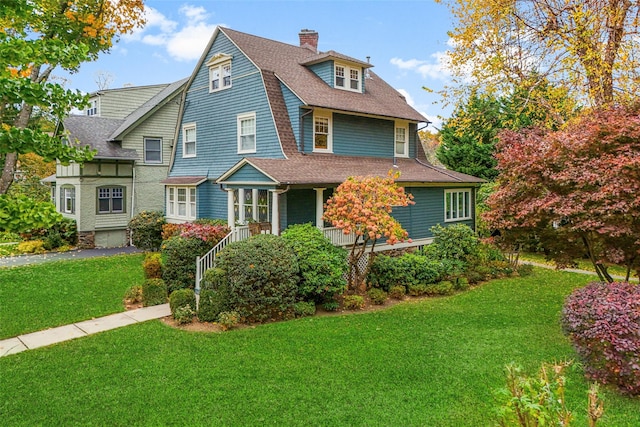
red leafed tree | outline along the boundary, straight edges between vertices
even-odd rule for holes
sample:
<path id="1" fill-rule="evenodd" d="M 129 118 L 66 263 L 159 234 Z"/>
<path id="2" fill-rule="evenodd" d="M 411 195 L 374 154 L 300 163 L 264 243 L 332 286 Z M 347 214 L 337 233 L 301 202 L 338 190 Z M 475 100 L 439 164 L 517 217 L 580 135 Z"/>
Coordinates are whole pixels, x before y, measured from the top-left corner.
<path id="1" fill-rule="evenodd" d="M 562 267 L 580 257 L 587 256 L 594 266 L 601 280 L 613 281 L 607 270 L 607 263 L 624 264 L 627 268 L 627 281 L 632 269 L 640 276 L 640 105 L 625 107 L 614 107 L 586 113 L 563 129 L 555 132 L 532 129 L 518 132 L 506 131 L 501 134 L 498 149 L 499 188 L 488 200 L 489 211 L 483 216 L 490 226 L 501 231 L 500 239 L 505 243 L 517 243 L 520 238 L 534 234 L 540 239 L 549 257 Z"/>
<path id="2" fill-rule="evenodd" d="M 355 240 L 351 248 L 348 260 L 349 264 L 349 288 L 354 291 L 358 290 L 363 283 L 368 271 L 368 263 L 365 269 L 358 264 L 368 249 L 372 254 L 377 240 L 384 237 L 389 245 L 408 239 L 408 234 L 396 220 L 391 216 L 392 208 L 414 204 L 412 195 L 408 193 L 395 182 L 400 173 L 390 171 L 387 177 L 350 177 L 337 188 L 333 195 L 325 204 L 324 220 L 343 230 L 344 234 L 355 234 Z"/>

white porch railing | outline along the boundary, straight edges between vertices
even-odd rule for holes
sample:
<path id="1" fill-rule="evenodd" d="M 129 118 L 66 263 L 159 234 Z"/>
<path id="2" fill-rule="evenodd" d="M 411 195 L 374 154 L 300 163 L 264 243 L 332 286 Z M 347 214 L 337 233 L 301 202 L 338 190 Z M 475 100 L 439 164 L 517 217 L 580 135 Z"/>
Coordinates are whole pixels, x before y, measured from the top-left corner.
<path id="1" fill-rule="evenodd" d="M 201 257 L 196 257 L 196 277 L 195 290 L 196 294 L 199 294 L 204 273 L 209 269 L 215 266 L 215 261 L 216 255 L 230 243 L 247 239 L 250 235 L 249 228 L 248 226 L 239 226 L 236 227 L 214 246 L 211 250 Z"/>
<path id="2" fill-rule="evenodd" d="M 355 240 L 355 234 L 344 234 L 342 230 L 336 227 L 323 228 L 324 236 L 330 240 L 335 246 L 345 246 L 352 245 Z"/>

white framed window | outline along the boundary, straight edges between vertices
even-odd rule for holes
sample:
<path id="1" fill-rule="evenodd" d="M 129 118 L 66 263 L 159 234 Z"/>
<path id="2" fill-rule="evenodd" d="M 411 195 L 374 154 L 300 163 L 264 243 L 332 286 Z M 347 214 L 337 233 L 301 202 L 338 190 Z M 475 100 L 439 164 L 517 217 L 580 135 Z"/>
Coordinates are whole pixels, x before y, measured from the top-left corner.
<path id="1" fill-rule="evenodd" d="M 89 116 L 94 116 L 98 115 L 98 100 L 96 99 L 92 99 L 94 100 L 89 101 L 89 106 L 86 111 L 86 115 Z"/>
<path id="2" fill-rule="evenodd" d="M 255 113 L 248 113 L 246 114 L 238 115 L 237 119 L 238 137 L 238 153 L 256 153 L 256 117 Z"/>
<path id="3" fill-rule="evenodd" d="M 196 213 L 197 215 L 196 187 L 180 187 L 168 186 L 167 189 L 167 208 L 166 206 L 167 217 L 172 218 L 186 220 L 191 220 L 196 219 Z"/>
<path id="4" fill-rule="evenodd" d="M 231 60 L 223 63 L 212 65 L 209 67 L 210 87 L 210 92 L 214 92 L 225 89 L 230 88 L 232 84 L 231 75 Z"/>
<path id="5" fill-rule="evenodd" d="M 244 222 L 246 223 L 252 220 L 260 222 L 268 222 L 269 220 L 270 205 L 271 201 L 269 190 L 263 189 L 242 189 L 243 196 L 241 199 L 239 190 L 235 189 L 233 192 L 234 216 L 235 220 L 240 220 L 240 213 L 244 212 Z"/>
<path id="6" fill-rule="evenodd" d="M 331 116 L 327 115 L 314 115 L 313 152 L 332 152 Z"/>
<path id="7" fill-rule="evenodd" d="M 445 190 L 445 222 L 468 220 L 472 218 L 472 203 L 471 196 L 472 192 L 471 189 L 452 189 L 450 190 Z"/>
<path id="8" fill-rule="evenodd" d="M 144 138 L 144 163 L 149 164 L 162 164 L 162 138 Z"/>
<path id="9" fill-rule="evenodd" d="M 60 203 L 59 208 L 60 212 L 64 213 L 75 214 L 75 187 L 69 185 L 69 186 L 65 185 L 60 188 Z"/>
<path id="10" fill-rule="evenodd" d="M 97 209 L 99 214 L 110 213 L 122 213 L 125 211 L 124 202 L 124 187 L 120 186 L 115 186 L 113 187 L 101 187 L 97 188 Z"/>
<path id="11" fill-rule="evenodd" d="M 192 157 L 196 157 L 196 123 L 190 123 L 183 125 L 183 158 Z"/>
<path id="12" fill-rule="evenodd" d="M 406 125 L 402 124 L 396 123 L 395 127 L 394 146 L 394 155 L 397 157 L 408 157 L 408 129 Z"/>
<path id="13" fill-rule="evenodd" d="M 357 67 L 352 67 L 342 64 L 336 63 L 334 66 L 334 87 L 337 88 L 357 92 L 361 92 L 361 81 L 362 69 Z"/>

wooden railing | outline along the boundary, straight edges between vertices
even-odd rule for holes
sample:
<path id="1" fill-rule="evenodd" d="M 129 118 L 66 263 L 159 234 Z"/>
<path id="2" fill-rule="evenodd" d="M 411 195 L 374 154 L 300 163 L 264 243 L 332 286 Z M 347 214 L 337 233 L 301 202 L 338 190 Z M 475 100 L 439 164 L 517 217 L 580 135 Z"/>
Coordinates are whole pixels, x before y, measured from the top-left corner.
<path id="1" fill-rule="evenodd" d="M 230 243 L 247 239 L 250 234 L 248 226 L 241 226 L 236 227 L 221 240 L 211 250 L 201 257 L 196 257 L 196 277 L 195 290 L 196 294 L 199 294 L 204 273 L 209 269 L 215 266 L 215 261 L 216 255 Z"/>

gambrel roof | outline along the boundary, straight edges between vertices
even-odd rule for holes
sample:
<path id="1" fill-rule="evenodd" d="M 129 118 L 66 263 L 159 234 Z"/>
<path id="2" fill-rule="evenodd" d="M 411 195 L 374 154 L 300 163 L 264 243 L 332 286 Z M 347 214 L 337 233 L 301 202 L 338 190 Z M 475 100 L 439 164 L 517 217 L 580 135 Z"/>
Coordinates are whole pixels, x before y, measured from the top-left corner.
<path id="1" fill-rule="evenodd" d="M 426 118 L 410 106 L 402 95 L 371 71 L 367 70 L 369 77 L 365 80 L 365 93 L 358 93 L 332 88 L 306 66 L 323 60 L 334 59 L 360 65 L 366 68 L 371 67 L 371 64 L 331 51 L 324 53 L 317 53 L 308 48 L 288 44 L 241 32 L 227 28 L 218 27 L 196 69 L 201 66 L 208 51 L 219 32 L 227 36 L 263 73 L 274 75 L 309 107 L 325 108 L 340 111 L 401 119 L 417 122 L 429 122 Z"/>

